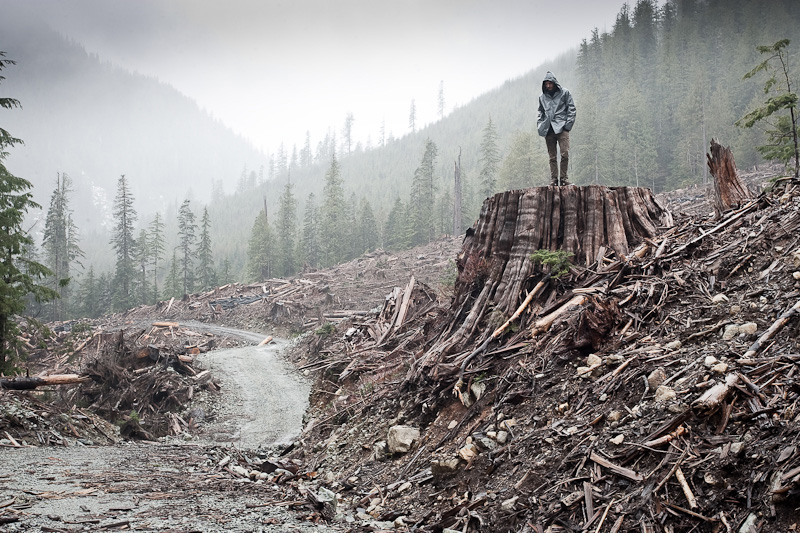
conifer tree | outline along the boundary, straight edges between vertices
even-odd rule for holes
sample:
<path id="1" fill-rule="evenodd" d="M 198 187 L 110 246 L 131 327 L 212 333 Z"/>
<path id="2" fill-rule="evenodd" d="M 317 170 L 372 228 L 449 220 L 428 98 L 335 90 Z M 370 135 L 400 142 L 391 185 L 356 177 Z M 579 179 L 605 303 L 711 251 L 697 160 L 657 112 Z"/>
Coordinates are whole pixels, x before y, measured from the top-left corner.
<path id="1" fill-rule="evenodd" d="M 378 248 L 380 244 L 380 231 L 371 204 L 366 198 L 362 198 L 360 205 L 358 223 L 357 254 L 360 254 L 372 251 Z"/>
<path id="2" fill-rule="evenodd" d="M 394 251 L 409 248 L 411 244 L 408 231 L 409 224 L 407 207 L 398 196 L 388 214 L 384 229 L 383 246 L 388 250 Z"/>
<path id="3" fill-rule="evenodd" d="M 302 235 L 300 242 L 300 251 L 299 255 L 306 266 L 314 269 L 319 267 L 320 261 L 320 252 L 318 222 L 318 209 L 315 202 L 315 196 L 313 192 L 308 195 L 304 211 L 304 217 Z"/>
<path id="4" fill-rule="evenodd" d="M 195 253 L 194 246 L 196 239 L 196 234 L 197 226 L 195 222 L 195 216 L 191 209 L 189 200 L 185 200 L 179 209 L 178 218 L 178 246 L 181 252 L 181 264 L 182 286 L 183 294 L 189 294 L 194 288 L 194 259 Z"/>
<path id="5" fill-rule="evenodd" d="M 88 318 L 96 318 L 100 313 L 100 296 L 98 282 L 95 276 L 94 267 L 90 266 L 88 272 L 81 281 L 80 300 L 81 304 L 80 311 L 81 315 Z"/>
<path id="6" fill-rule="evenodd" d="M 345 206 L 344 194 L 339 165 L 334 154 L 331 160 L 331 165 L 326 175 L 320 216 L 321 220 L 320 231 L 321 265 L 326 266 L 331 266 L 344 260 L 347 254 Z"/>
<path id="7" fill-rule="evenodd" d="M 164 233 L 164 224 L 159 213 L 157 211 L 149 227 L 148 235 L 150 256 L 150 265 L 152 266 L 153 280 L 152 286 L 153 294 L 152 300 L 157 302 L 160 293 L 158 289 L 158 275 L 159 267 L 166 251 L 166 243 Z"/>
<path id="8" fill-rule="evenodd" d="M 736 123 L 738 125 L 749 128 L 760 122 L 766 122 L 768 126 L 765 131 L 769 144 L 758 147 L 759 152 L 769 159 L 777 160 L 785 164 L 794 159 L 793 177 L 798 178 L 800 170 L 800 150 L 798 146 L 798 95 L 793 89 L 789 66 L 788 48 L 790 39 L 782 39 L 770 46 L 757 46 L 757 51 L 763 55 L 768 54 L 768 57 L 745 75 L 746 80 L 763 71 L 770 75 L 763 90 L 765 94 L 772 94 L 765 103 L 747 114 Z M 772 65 L 777 62 L 777 67 Z"/>
<path id="9" fill-rule="evenodd" d="M 206 290 L 216 285 L 216 276 L 215 272 L 210 231 L 210 216 L 209 218 L 207 207 L 204 207 L 203 214 L 201 220 L 201 234 L 197 249 L 197 257 L 198 261 L 197 278 L 201 290 Z"/>
<path id="10" fill-rule="evenodd" d="M 150 244 L 146 228 L 141 228 L 138 236 L 135 241 L 134 254 L 134 262 L 137 268 L 137 275 L 135 283 L 135 293 L 139 304 L 147 304 L 151 303 L 152 292 L 149 282 L 148 270 L 147 269 L 150 262 Z"/>
<path id="11" fill-rule="evenodd" d="M 280 198 L 277 216 L 277 226 L 276 231 L 277 235 L 277 275 L 282 276 L 289 276 L 297 271 L 297 264 L 295 252 L 295 245 L 297 229 L 297 202 L 292 191 L 293 187 L 291 181 L 287 180 L 283 193 Z"/>
<path id="12" fill-rule="evenodd" d="M 257 215 L 252 228 L 248 245 L 248 258 L 247 267 L 248 275 L 251 281 L 260 281 L 272 277 L 272 273 L 274 248 L 274 238 L 265 212 L 262 209 Z"/>
<path id="13" fill-rule="evenodd" d="M 41 207 L 33 201 L 30 182 L 11 174 L 3 163 L 8 154 L 7 149 L 22 142 L 0 126 L 0 226 L 3 230 L 0 234 L 0 369 L 5 368 L 15 353 L 13 347 L 17 340 L 18 329 L 14 317 L 25 310 L 26 299 L 29 295 L 37 302 L 48 301 L 58 296 L 54 291 L 39 283 L 51 273 L 45 266 L 35 261 L 25 259 L 23 255 L 26 247 L 32 246 L 33 241 L 21 226 L 28 209 L 35 209 Z M 0 96 L 0 109 L 11 109 L 21 106 L 16 99 Z M 5 54 L 0 51 L 0 72 L 15 61 L 5 59 Z"/>
<path id="14" fill-rule="evenodd" d="M 508 153 L 501 165 L 498 174 L 500 184 L 503 189 L 508 190 L 535 186 L 534 155 L 533 137 L 530 131 L 517 131 L 512 138 Z"/>
<path id="15" fill-rule="evenodd" d="M 71 190 L 71 180 L 66 173 L 57 174 L 56 187 L 51 196 L 50 205 L 46 216 L 42 247 L 44 252 L 46 264 L 53 274 L 50 278 L 50 287 L 59 294 L 59 298 L 52 301 L 50 318 L 57 320 L 64 320 L 69 307 L 71 290 L 69 284 L 75 263 L 80 266 L 80 260 L 84 255 L 78 244 L 78 232 L 72 217 L 72 211 L 69 204 Z"/>
<path id="16" fill-rule="evenodd" d="M 135 306 L 135 297 L 133 290 L 133 286 L 136 275 L 136 268 L 134 264 L 134 226 L 137 219 L 137 214 L 133 205 L 134 199 L 124 174 L 118 179 L 117 194 L 114 202 L 113 215 L 115 222 L 111 242 L 116 254 L 116 264 L 114 280 L 114 308 L 118 310 L 125 310 Z"/>
<path id="17" fill-rule="evenodd" d="M 480 149 L 480 158 L 479 162 L 480 168 L 479 177 L 482 188 L 482 192 L 487 198 L 496 192 L 496 183 L 498 170 L 501 159 L 498 144 L 498 138 L 496 129 L 492 121 L 491 115 L 484 129 Z"/>
<path id="18" fill-rule="evenodd" d="M 411 129 L 412 133 L 416 131 L 416 127 L 417 113 L 416 108 L 415 101 L 413 98 L 411 101 L 409 116 L 409 128 Z"/>
<path id="19" fill-rule="evenodd" d="M 410 218 L 409 222 L 412 228 L 412 245 L 414 246 L 432 241 L 435 236 L 434 208 L 436 187 L 434 181 L 435 165 L 438 149 L 434 142 L 429 139 L 426 142 L 425 148 L 420 166 L 416 169 L 412 183 L 411 197 L 409 203 Z"/>
<path id="20" fill-rule="evenodd" d="M 179 269 L 179 264 L 177 254 L 177 248 L 173 250 L 171 262 L 164 282 L 164 298 L 180 297 L 183 293 L 181 291 L 182 284 Z"/>

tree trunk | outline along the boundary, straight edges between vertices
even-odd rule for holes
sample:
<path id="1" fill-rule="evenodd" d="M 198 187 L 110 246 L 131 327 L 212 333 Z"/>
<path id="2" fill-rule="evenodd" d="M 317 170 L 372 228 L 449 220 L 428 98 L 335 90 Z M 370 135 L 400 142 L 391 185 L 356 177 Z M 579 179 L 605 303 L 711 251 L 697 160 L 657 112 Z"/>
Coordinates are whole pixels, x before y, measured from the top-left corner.
<path id="1" fill-rule="evenodd" d="M 503 319 L 512 315 L 533 285 L 548 272 L 532 260 L 531 255 L 538 250 L 563 251 L 573 254 L 572 263 L 589 265 L 602 258 L 610 248 L 620 258 L 626 257 L 643 239 L 655 237 L 662 228 L 672 226 L 672 215 L 660 206 L 648 188 L 590 186 L 581 187 L 571 186 L 550 186 L 507 191 L 495 195 L 484 202 L 479 219 L 467 233 L 457 260 L 458 276 L 455 283 L 450 322 L 437 341 L 416 364 L 409 376 L 422 374 L 425 368 L 436 365 L 445 356 L 488 337 L 495 327 L 485 327 L 483 320 L 489 312 Z"/>
<path id="2" fill-rule="evenodd" d="M 453 235 L 460 235 L 463 227 L 462 218 L 462 194 L 461 171 L 461 151 L 459 151 L 459 155 L 454 164 L 454 201 L 453 224 Z"/>
<path id="3" fill-rule="evenodd" d="M 708 167 L 714 179 L 714 206 L 718 214 L 743 205 L 747 199 L 752 198 L 752 194 L 738 176 L 733 155 L 730 148 L 722 146 L 713 139 L 710 146 L 710 153 L 706 154 Z"/>
<path id="4" fill-rule="evenodd" d="M 31 390 L 41 386 L 52 385 L 75 384 L 81 383 L 91 380 L 86 376 L 82 376 L 75 374 L 62 374 L 39 377 L 21 377 L 10 379 L 0 379 L 0 388 L 14 390 Z"/>

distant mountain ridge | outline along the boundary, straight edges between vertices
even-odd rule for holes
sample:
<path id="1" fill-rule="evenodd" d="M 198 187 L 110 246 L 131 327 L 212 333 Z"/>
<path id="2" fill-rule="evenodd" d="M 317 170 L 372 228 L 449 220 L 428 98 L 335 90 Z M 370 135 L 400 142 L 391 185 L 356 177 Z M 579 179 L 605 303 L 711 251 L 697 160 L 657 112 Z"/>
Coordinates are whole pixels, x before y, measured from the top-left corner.
<path id="1" fill-rule="evenodd" d="M 0 20 L 0 48 L 16 65 L 9 67 L 0 89 L 4 94 L 20 101 L 22 109 L 4 110 L 1 118 L 4 128 L 26 143 L 11 150 L 7 162 L 10 171 L 33 182 L 35 199 L 46 206 L 57 173 L 65 171 L 74 181 L 74 203 L 79 227 L 98 226 L 103 214 L 97 198 L 113 199 L 120 174 L 128 176 L 138 205 L 147 204 L 154 211 L 189 195 L 204 202 L 210 201 L 213 181 L 231 190 L 235 187 L 243 168 L 258 169 L 267 162 L 265 156 L 246 140 L 200 109 L 196 103 L 170 86 L 151 78 L 116 67 L 87 52 L 83 47 L 35 21 L 3 16 Z"/>

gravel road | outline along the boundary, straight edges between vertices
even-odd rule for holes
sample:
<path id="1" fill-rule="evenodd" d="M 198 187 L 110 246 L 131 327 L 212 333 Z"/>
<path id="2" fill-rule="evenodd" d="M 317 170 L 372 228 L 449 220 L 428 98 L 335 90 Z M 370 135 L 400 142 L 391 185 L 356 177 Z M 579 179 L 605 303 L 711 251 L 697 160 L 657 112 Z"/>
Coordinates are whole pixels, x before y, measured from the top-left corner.
<path id="1" fill-rule="evenodd" d="M 200 438 L 188 443 L 124 444 L 111 447 L 27 448 L 0 448 L 0 508 L 5 511 L 2 517 L 15 516 L 18 521 L 0 526 L 4 531 L 61 532 L 116 530 L 191 532 L 216 532 L 341 531 L 334 526 L 324 526 L 302 521 L 286 505 L 285 496 L 264 482 L 232 476 L 219 461 L 219 446 L 250 450 L 289 440 L 301 430 L 303 412 L 307 406 L 309 387 L 278 354 L 285 341 L 279 340 L 265 346 L 249 346 L 204 354 L 200 360 L 222 384 L 222 391 L 211 401 L 196 408 L 204 411 Z M 190 327 L 259 342 L 265 337 L 261 334 L 193 323 Z"/>

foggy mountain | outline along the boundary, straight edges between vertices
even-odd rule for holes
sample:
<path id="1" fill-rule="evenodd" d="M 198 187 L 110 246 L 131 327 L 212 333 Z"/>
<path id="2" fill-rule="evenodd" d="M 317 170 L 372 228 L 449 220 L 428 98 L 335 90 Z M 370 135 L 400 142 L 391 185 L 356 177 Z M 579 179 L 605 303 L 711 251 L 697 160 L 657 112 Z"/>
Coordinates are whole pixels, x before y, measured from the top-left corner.
<path id="1" fill-rule="evenodd" d="M 67 173 L 74 182 L 73 204 L 78 225 L 85 230 L 102 224 L 114 197 L 117 180 L 123 174 L 127 176 L 138 204 L 154 211 L 190 196 L 205 203 L 210 199 L 213 181 L 232 191 L 244 168 L 259 170 L 265 161 L 264 156 L 247 141 L 233 132 L 175 89 L 154 79 L 122 69 L 86 52 L 83 47 L 37 22 L 15 16 L 0 18 L 0 49 L 17 64 L 9 67 L 0 89 L 4 95 L 20 100 L 22 108 L 3 112 L 3 127 L 25 142 L 11 150 L 6 164 L 11 172 L 32 182 L 35 200 L 46 207 L 57 173 Z"/>

